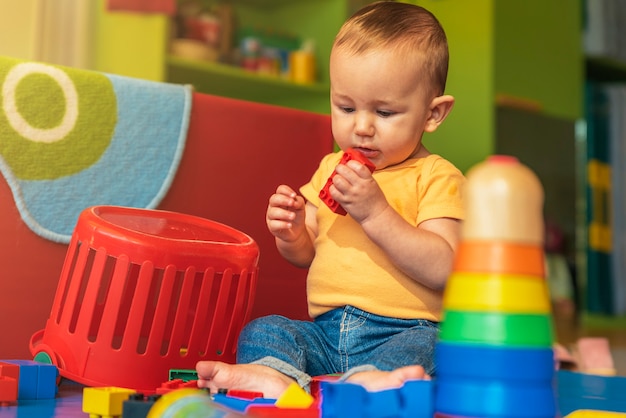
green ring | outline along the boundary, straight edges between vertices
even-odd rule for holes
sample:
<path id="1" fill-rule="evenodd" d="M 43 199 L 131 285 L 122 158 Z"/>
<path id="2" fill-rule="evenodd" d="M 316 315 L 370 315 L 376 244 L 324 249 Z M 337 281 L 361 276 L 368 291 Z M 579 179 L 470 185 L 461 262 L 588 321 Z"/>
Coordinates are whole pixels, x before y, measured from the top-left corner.
<path id="1" fill-rule="evenodd" d="M 554 337 L 552 319 L 550 315 L 532 314 L 510 314 L 495 312 L 446 311 L 441 327 L 440 340 L 450 342 L 486 343 L 486 344 L 499 345 L 533 347 L 552 347 Z"/>

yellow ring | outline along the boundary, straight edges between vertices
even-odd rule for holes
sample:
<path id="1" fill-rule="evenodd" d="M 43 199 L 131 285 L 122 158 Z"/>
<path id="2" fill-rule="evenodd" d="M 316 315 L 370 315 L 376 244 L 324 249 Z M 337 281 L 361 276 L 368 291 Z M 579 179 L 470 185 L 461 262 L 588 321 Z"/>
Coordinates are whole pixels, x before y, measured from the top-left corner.
<path id="1" fill-rule="evenodd" d="M 551 312 L 549 292 L 546 281 L 542 277 L 521 275 L 476 273 L 453 273 L 448 280 L 444 294 L 443 305 L 445 310 L 466 311 L 500 312 L 509 313 L 528 313 L 547 314 Z"/>

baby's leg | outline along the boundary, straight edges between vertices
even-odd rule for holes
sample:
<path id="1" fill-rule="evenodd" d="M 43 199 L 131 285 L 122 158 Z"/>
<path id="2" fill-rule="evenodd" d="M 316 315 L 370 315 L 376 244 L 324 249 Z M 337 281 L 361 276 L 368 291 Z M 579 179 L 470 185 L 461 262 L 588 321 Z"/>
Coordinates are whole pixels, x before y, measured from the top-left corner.
<path id="1" fill-rule="evenodd" d="M 422 366 L 415 365 L 413 366 L 406 366 L 398 368 L 392 371 L 371 370 L 358 372 L 346 379 L 346 382 L 353 383 L 361 385 L 370 391 L 376 391 L 401 387 L 406 381 L 419 379 L 430 380 L 430 376 L 427 374 Z"/>
<path id="2" fill-rule="evenodd" d="M 210 389 L 212 393 L 216 393 L 220 389 L 236 389 L 263 393 L 264 397 L 269 398 L 278 398 L 287 388 L 295 380 L 267 366 L 258 364 L 229 364 L 217 361 L 199 361 L 196 366 L 196 370 L 198 374 L 198 386 Z"/>

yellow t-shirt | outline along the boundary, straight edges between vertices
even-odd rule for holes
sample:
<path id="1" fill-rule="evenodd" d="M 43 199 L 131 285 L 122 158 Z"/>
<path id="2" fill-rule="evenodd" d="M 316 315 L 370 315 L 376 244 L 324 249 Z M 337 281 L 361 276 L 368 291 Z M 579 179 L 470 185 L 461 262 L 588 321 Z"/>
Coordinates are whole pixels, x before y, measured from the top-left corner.
<path id="1" fill-rule="evenodd" d="M 315 241 L 315 257 L 309 269 L 307 281 L 308 312 L 313 318 L 340 306 L 351 305 L 371 313 L 383 316 L 410 319 L 417 318 L 440 321 L 442 310 L 442 293 L 423 286 L 397 269 L 383 251 L 368 238 L 358 223 L 348 215 L 342 216 L 333 213 L 319 198 L 319 193 L 341 158 L 342 151 L 324 157 L 309 183 L 301 187 L 300 191 L 307 200 L 317 207 L 318 236 Z M 465 178 L 458 169 L 442 157 L 434 154 L 424 158 L 410 159 L 400 164 L 372 173 L 390 204 L 408 223 L 416 226 L 426 220 L 445 217 L 463 219 L 464 214 L 461 191 Z"/>

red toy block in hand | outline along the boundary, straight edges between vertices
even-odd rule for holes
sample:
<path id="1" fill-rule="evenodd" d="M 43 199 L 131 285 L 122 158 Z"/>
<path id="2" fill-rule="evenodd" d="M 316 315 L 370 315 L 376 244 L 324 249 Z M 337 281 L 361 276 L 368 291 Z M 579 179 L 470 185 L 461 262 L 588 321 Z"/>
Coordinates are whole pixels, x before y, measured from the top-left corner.
<path id="1" fill-rule="evenodd" d="M 319 198 L 334 212 L 339 215 L 345 216 L 347 213 L 343 207 L 333 199 L 330 195 L 329 189 L 333 182 L 333 178 L 337 171 L 334 171 L 328 179 L 325 185 L 319 194 Z M 339 164 L 345 164 L 351 160 L 355 160 L 363 164 L 372 172 L 375 170 L 375 165 L 361 153 L 351 148 L 350 148 L 345 151 Z"/>

